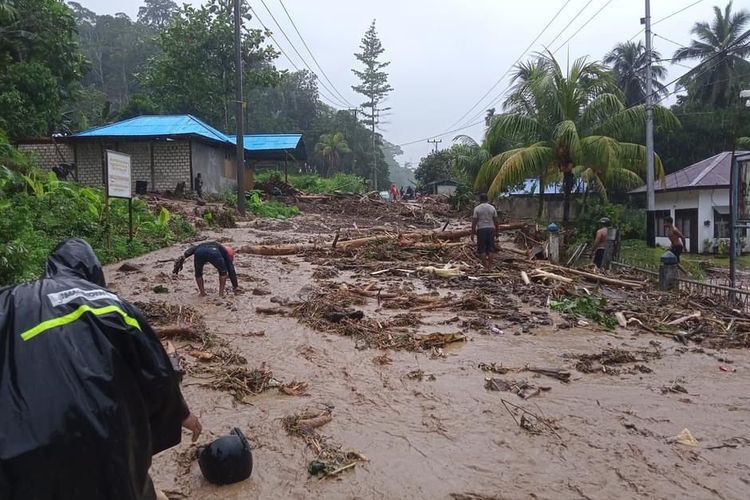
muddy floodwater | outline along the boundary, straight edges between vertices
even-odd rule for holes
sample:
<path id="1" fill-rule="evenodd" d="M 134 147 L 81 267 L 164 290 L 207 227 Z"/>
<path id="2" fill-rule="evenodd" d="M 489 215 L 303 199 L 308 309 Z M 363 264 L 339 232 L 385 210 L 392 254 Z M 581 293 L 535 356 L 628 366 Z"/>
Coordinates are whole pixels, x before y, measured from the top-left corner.
<path id="1" fill-rule="evenodd" d="M 197 445 L 204 445 L 238 426 L 253 446 L 254 470 L 250 480 L 224 487 L 211 486 L 202 477 L 186 432 L 180 445 L 155 457 L 151 473 L 157 486 L 174 499 L 370 499 L 478 499 L 750 498 L 750 356 L 746 350 L 719 351 L 675 342 L 672 338 L 621 328 L 610 331 L 588 325 L 559 329 L 557 313 L 545 311 L 551 321 L 529 328 L 513 324 L 484 333 L 448 319 L 465 314 L 444 309 L 421 313 L 424 331 L 462 331 L 469 340 L 445 346 L 441 352 L 382 351 L 361 346 L 352 338 L 314 330 L 296 317 L 256 314 L 256 307 L 275 307 L 279 298 L 297 301 L 319 284 L 312 276 L 317 267 L 300 256 L 274 257 L 238 254 L 236 264 L 244 295 L 217 297 L 218 279 L 214 269 L 206 267 L 207 298 L 198 297 L 189 261 L 178 279 L 171 279 L 171 262 L 158 262 L 175 257 L 188 246 L 179 245 L 132 260 L 143 272 L 117 272 L 118 265 L 106 269 L 110 287 L 132 302 L 162 301 L 196 309 L 214 336 L 246 359 L 249 369 L 265 364 L 277 380 L 308 382 L 307 396 L 290 396 L 273 389 L 238 402 L 230 393 L 210 388 L 210 374 L 190 370 L 183 380 L 183 392 L 192 412 L 202 420 L 204 432 Z M 294 414 L 331 409 L 332 421 L 316 430 L 345 451 L 357 452 L 368 459 L 332 477 L 319 479 L 308 474 L 308 464 L 317 456 L 304 440 L 285 431 L 281 419 Z M 205 234 L 212 238 L 225 238 L 234 245 L 275 239 L 308 241 L 312 236 L 303 216 L 291 224 L 244 223 L 243 227 Z M 586 374 L 576 369 L 576 357 L 614 349 L 656 354 L 615 374 L 600 370 Z M 489 377 L 525 382 L 543 388 L 538 395 L 525 400 L 512 393 L 484 388 Z M 526 366 L 568 369 L 572 378 L 567 382 L 525 370 L 501 375 L 478 369 L 482 363 L 521 369 Z M 378 310 L 374 299 L 361 308 L 369 318 L 385 318 L 395 312 Z M 698 446 L 683 445 L 673 439 L 687 428 Z M 350 270 L 334 278 L 339 284 L 355 279 Z M 154 293 L 155 285 L 165 285 L 169 293 Z M 256 287 L 271 292 L 265 296 L 251 293 Z M 393 275 L 373 278 L 394 281 Z M 333 256 L 328 267 L 337 266 Z"/>

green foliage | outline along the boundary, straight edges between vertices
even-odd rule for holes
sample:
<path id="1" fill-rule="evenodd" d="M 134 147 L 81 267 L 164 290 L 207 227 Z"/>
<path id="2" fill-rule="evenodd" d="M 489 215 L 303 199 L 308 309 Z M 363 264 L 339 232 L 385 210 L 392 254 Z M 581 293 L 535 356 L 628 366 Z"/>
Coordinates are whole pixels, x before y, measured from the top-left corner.
<path id="1" fill-rule="evenodd" d="M 639 40 L 638 42 L 629 41 L 617 44 L 603 59 L 604 63 L 611 66 L 614 78 L 622 91 L 625 104 L 629 107 L 645 103 L 647 82 L 646 75 L 647 63 L 649 59 L 643 42 Z M 661 82 L 667 75 L 667 69 L 658 64 L 651 64 L 652 88 L 658 97 L 668 95 L 668 90 Z M 659 51 L 652 50 L 651 61 L 658 61 L 662 59 Z"/>
<path id="2" fill-rule="evenodd" d="M 210 0 L 204 5 L 196 8 L 185 4 L 177 11 L 172 20 L 158 35 L 158 46 L 162 51 L 152 58 L 144 72 L 142 83 L 150 97 L 165 110 L 172 113 L 192 113 L 218 128 L 228 131 L 234 129 L 234 106 L 229 105 L 234 101 L 235 83 L 234 27 L 231 3 L 218 0 Z M 247 89 L 279 82 L 279 74 L 272 64 L 278 53 L 270 46 L 265 46 L 265 33 L 258 29 L 247 29 L 243 31 L 242 56 L 244 64 L 243 81 Z M 243 17 L 249 20 L 249 8 L 243 3 Z"/>
<path id="3" fill-rule="evenodd" d="M 599 220 L 604 217 L 610 218 L 612 225 L 618 229 L 621 239 L 646 239 L 646 215 L 643 210 L 619 204 L 602 203 L 587 207 L 583 212 L 577 215 L 574 224 L 576 235 L 575 239 L 581 243 L 593 241 L 594 236 L 599 226 Z"/>
<path id="4" fill-rule="evenodd" d="M 564 297 L 559 300 L 554 300 L 550 302 L 550 307 L 554 310 L 566 314 L 570 314 L 592 320 L 598 323 L 607 329 L 612 330 L 616 327 L 618 323 L 616 317 L 603 311 L 606 307 L 608 301 L 603 297 L 589 295 L 572 298 L 570 297 Z"/>
<path id="5" fill-rule="evenodd" d="M 276 201 L 263 201 L 258 192 L 250 192 L 247 197 L 247 209 L 260 218 L 272 218 L 281 219 L 292 218 L 300 213 L 299 208 L 295 206 Z"/>
<path id="6" fill-rule="evenodd" d="M 325 159 L 327 168 L 323 174 L 328 175 L 336 171 L 340 166 L 343 155 L 351 153 L 351 150 L 342 132 L 337 132 L 332 134 L 324 134 L 320 136 L 319 140 L 315 146 L 315 151 Z"/>
<path id="7" fill-rule="evenodd" d="M 0 286 L 40 277 L 48 253 L 61 240 L 72 237 L 83 237 L 93 246 L 101 261 L 106 264 L 152 251 L 194 234 L 195 230 L 189 222 L 171 214 L 163 207 L 156 217 L 142 200 L 133 200 L 134 240 L 128 242 L 128 209 L 126 200 L 111 200 L 109 212 L 105 206 L 102 190 L 59 181 L 52 172 L 44 173 L 31 168 L 22 175 L 4 166 L 7 156 L 0 141 L 0 232 Z M 107 244 L 106 227 L 111 229 L 111 248 Z M 16 159 L 20 154 L 15 152 Z"/>
<path id="8" fill-rule="evenodd" d="M 78 51 L 75 21 L 70 9 L 65 3 L 55 0 L 13 0 L 12 5 L 15 16 L 0 16 L 0 109 L 0 129 L 4 129 L 11 139 L 46 135 L 57 129 L 62 121 L 62 109 L 64 101 L 73 93 L 84 71 L 84 60 Z"/>
<path id="9" fill-rule="evenodd" d="M 540 55 L 534 62 L 518 65 L 513 79 L 515 83 L 504 105 L 507 113 L 492 117 L 485 143 L 518 142 L 522 147 L 501 152 L 483 164 L 475 182 L 475 188 L 488 191 L 490 198 L 495 197 L 508 187 L 531 178 L 539 180 L 541 188 L 562 179 L 564 198 L 563 220 L 568 221 L 570 197 L 577 176 L 584 179 L 588 188 L 605 200 L 609 189 L 635 187 L 643 182 L 641 177 L 645 172 L 645 147 L 617 140 L 642 129 L 645 122 L 644 106 L 625 108 L 621 93 L 605 66 L 582 58 L 575 60 L 565 72 L 553 54 Z M 658 107 L 654 109 L 655 120 L 667 127 L 678 127 L 680 122 L 668 111 Z M 661 160 L 657 155 L 655 168 L 658 178 L 664 175 Z M 540 196 L 540 214 L 544 197 Z"/>
<path id="10" fill-rule="evenodd" d="M 454 180 L 454 172 L 452 164 L 452 159 L 449 150 L 441 150 L 429 154 L 421 159 L 418 167 L 415 172 L 415 177 L 419 186 L 423 186 L 432 182 L 446 180 Z"/>
<path id="11" fill-rule="evenodd" d="M 476 203 L 476 196 L 472 189 L 467 184 L 459 184 L 456 190 L 449 198 L 449 202 L 454 210 L 459 211 L 465 210 L 475 205 Z"/>
<path id="12" fill-rule="evenodd" d="M 298 189 L 311 194 L 323 194 L 337 192 L 360 193 L 364 193 L 364 179 L 358 176 L 350 174 L 338 173 L 330 177 L 324 177 L 314 174 L 303 175 L 295 174 L 288 175 L 289 184 Z M 282 178 L 278 172 L 266 170 L 258 172 L 255 177 L 256 181 L 261 183 L 266 182 L 273 177 L 277 177 Z"/>
<path id="13" fill-rule="evenodd" d="M 746 77 L 750 71 L 750 62 L 746 61 L 750 53 L 750 44 L 748 40 L 750 33 L 750 11 L 742 9 L 732 13 L 732 3 L 730 0 L 723 10 L 714 5 L 714 17 L 710 23 L 703 21 L 695 23 L 691 31 L 695 37 L 688 46 L 677 49 L 673 56 L 673 61 L 700 60 L 699 64 L 685 74 L 680 83 L 688 89 L 688 95 L 691 100 L 715 107 L 728 107 L 735 102 L 740 89 L 741 77 Z"/>
<path id="14" fill-rule="evenodd" d="M 366 100 L 362 103 L 363 123 L 374 132 L 378 127 L 382 114 L 391 108 L 385 107 L 381 104 L 393 90 L 392 86 L 388 83 L 388 74 L 383 70 L 391 63 L 387 61 L 381 61 L 381 56 L 385 52 L 376 30 L 376 23 L 374 19 L 362 39 L 360 46 L 361 52 L 353 54 L 363 66 L 362 71 L 351 69 L 358 78 L 361 84 L 351 86 L 354 91 L 364 96 Z M 388 175 L 377 175 L 377 186 L 372 186 L 376 189 L 388 186 Z M 377 163 L 378 147 L 370 147 L 370 169 L 373 163 Z M 376 144 L 382 141 L 378 135 L 375 140 Z"/>

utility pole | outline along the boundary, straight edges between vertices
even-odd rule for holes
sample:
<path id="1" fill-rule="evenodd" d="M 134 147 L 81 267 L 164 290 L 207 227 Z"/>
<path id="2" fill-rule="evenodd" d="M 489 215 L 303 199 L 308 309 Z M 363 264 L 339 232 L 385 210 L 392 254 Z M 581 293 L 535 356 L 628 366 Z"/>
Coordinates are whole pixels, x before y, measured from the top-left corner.
<path id="1" fill-rule="evenodd" d="M 245 215 L 245 194 L 244 177 L 245 171 L 244 150 L 243 101 L 242 68 L 241 31 L 242 24 L 241 11 L 241 0 L 234 0 L 235 55 L 236 87 L 236 157 L 237 179 L 237 209 L 240 215 Z"/>
<path id="2" fill-rule="evenodd" d="M 373 178 L 373 189 L 378 191 L 377 161 L 376 148 L 376 117 L 377 111 L 373 105 L 372 110 L 372 142 L 373 164 L 372 176 Z"/>
<path id="3" fill-rule="evenodd" d="M 652 70 L 652 42 L 650 0 L 645 0 L 645 17 L 641 20 L 645 27 L 645 46 L 647 58 L 646 73 L 646 100 L 645 104 L 646 112 L 646 169 L 647 203 L 648 217 L 653 217 L 653 212 L 655 209 L 655 191 L 654 155 L 653 120 Z"/>
<path id="4" fill-rule="evenodd" d="M 434 153 L 437 153 L 438 151 L 438 144 L 441 143 L 442 143 L 442 139 L 438 140 L 427 140 L 428 143 L 430 143 L 434 144 Z"/>

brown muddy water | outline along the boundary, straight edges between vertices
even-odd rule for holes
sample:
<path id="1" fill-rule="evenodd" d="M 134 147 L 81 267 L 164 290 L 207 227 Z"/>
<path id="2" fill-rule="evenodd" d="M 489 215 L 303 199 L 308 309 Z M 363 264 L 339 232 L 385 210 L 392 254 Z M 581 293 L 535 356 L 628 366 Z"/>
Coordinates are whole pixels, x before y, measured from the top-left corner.
<path id="1" fill-rule="evenodd" d="M 289 317 L 256 315 L 256 306 L 273 306 L 269 296 L 241 295 L 218 298 L 216 273 L 206 268 L 208 298 L 197 296 L 190 262 L 177 280 L 170 279 L 171 264 L 157 261 L 177 256 L 188 245 L 179 245 L 131 261 L 143 266 L 144 273 L 118 273 L 114 265 L 106 270 L 110 287 L 131 301 L 159 301 L 192 306 L 203 314 L 210 330 L 248 359 L 248 369 L 266 363 L 277 379 L 308 381 L 308 396 L 292 397 L 272 390 L 238 404 L 231 395 L 205 387 L 205 375 L 186 376 L 182 388 L 192 412 L 202 420 L 204 432 L 197 445 L 203 445 L 239 426 L 253 444 L 254 470 L 250 480 L 223 488 L 207 484 L 192 456 L 196 452 L 186 433 L 182 444 L 155 457 L 151 472 L 156 484 L 172 498 L 207 499 L 285 499 L 308 498 L 343 499 L 475 499 L 750 498 L 750 355 L 745 351 L 716 351 L 678 344 L 670 339 L 621 329 L 611 333 L 592 327 L 557 329 L 554 324 L 525 331 L 515 325 L 491 336 L 465 329 L 469 342 L 447 346 L 444 356 L 432 360 L 429 353 L 390 351 L 391 365 L 372 362 L 383 351 L 356 348 L 352 338 L 317 332 Z M 316 457 L 301 438 L 287 435 L 280 420 L 287 415 L 333 406 L 333 420 L 318 431 L 335 442 L 370 459 L 334 477 L 321 480 L 308 475 L 307 465 Z M 241 286 L 249 290 L 260 284 L 277 296 L 296 299 L 316 284 L 311 275 L 316 268 L 299 257 L 266 257 L 237 254 L 237 266 Z M 662 357 L 646 362 L 652 373 L 607 374 L 578 372 L 570 355 L 597 353 L 609 348 L 659 351 Z M 234 245 L 276 238 L 308 240 L 311 235 L 294 235 L 292 226 L 282 233 L 265 224 L 206 234 L 211 237 L 229 237 Z M 495 376 L 476 367 L 491 361 L 509 367 L 538 366 L 570 369 L 573 379 L 568 383 L 527 372 Z M 485 390 L 487 376 L 527 381 L 550 389 L 526 401 L 511 393 Z M 534 434 L 516 424 L 502 399 L 545 417 L 550 424 Z M 430 330 L 455 331 L 459 325 L 433 326 L 457 313 L 443 310 L 422 315 Z M 687 427 L 700 444 L 695 448 L 669 440 Z M 432 376 L 419 381 L 406 376 L 417 368 Z M 385 317 L 399 311 L 375 311 L 371 305 L 366 314 Z M 163 283 L 171 293 L 154 294 L 152 288 Z M 678 383 L 688 392 L 662 392 Z M 265 330 L 265 337 L 248 336 L 248 332 Z M 720 371 L 720 365 L 728 366 L 736 371 Z"/>

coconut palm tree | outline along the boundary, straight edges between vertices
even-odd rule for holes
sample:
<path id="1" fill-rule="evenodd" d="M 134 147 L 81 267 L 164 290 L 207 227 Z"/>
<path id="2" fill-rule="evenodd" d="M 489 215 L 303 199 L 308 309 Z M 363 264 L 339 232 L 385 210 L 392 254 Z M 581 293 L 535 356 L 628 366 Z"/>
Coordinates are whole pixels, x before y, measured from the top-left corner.
<path id="1" fill-rule="evenodd" d="M 645 102 L 646 94 L 646 69 L 648 58 L 644 44 L 640 41 L 636 43 L 629 41 L 617 44 L 604 58 L 603 62 L 611 67 L 616 82 L 624 94 L 626 107 L 634 106 Z M 669 91 L 660 81 L 666 77 L 667 71 L 663 66 L 653 63 L 651 67 L 652 75 L 652 89 L 656 94 L 666 95 Z M 651 61 L 658 61 L 661 57 L 659 52 L 652 50 Z"/>
<path id="2" fill-rule="evenodd" d="M 723 12 L 718 6 L 714 6 L 714 18 L 710 23 L 704 21 L 695 23 L 691 32 L 697 38 L 692 40 L 689 46 L 678 49 L 673 56 L 674 61 L 697 59 L 701 62 L 681 79 L 681 84 L 693 92 L 694 97 L 706 104 L 717 106 L 726 106 L 734 102 L 739 90 L 738 85 L 741 77 L 750 74 L 750 63 L 746 59 L 750 54 L 750 12 L 743 10 L 732 13 L 732 3 L 730 0 Z"/>
<path id="3" fill-rule="evenodd" d="M 543 187 L 561 178 L 564 196 L 563 221 L 569 221 L 570 197 L 577 175 L 587 181 L 589 187 L 605 198 L 608 189 L 636 187 L 645 171 L 645 147 L 637 144 L 619 142 L 616 138 L 633 134 L 642 129 L 645 119 L 645 109 L 641 106 L 626 108 L 622 101 L 622 94 L 604 66 L 581 58 L 575 61 L 566 74 L 551 53 L 539 55 L 535 61 L 518 68 L 510 95 L 504 104 L 505 113 L 495 117 L 487 133 L 486 142 L 511 139 L 523 145 L 496 155 L 483 165 L 475 182 L 476 189 L 488 189 L 489 197 L 494 197 L 507 187 L 531 178 L 538 179 L 540 190 L 540 212 L 543 202 Z M 679 126 L 678 120 L 667 110 L 657 107 L 654 116 L 664 127 Z M 657 155 L 655 163 L 657 175 L 663 179 L 664 169 Z"/>
<path id="4" fill-rule="evenodd" d="M 315 151 L 322 156 L 326 164 L 326 175 L 338 169 L 341 163 L 342 155 L 351 153 L 351 150 L 342 132 L 337 132 L 334 134 L 325 134 L 321 135 L 318 142 L 315 147 Z"/>
<path id="5" fill-rule="evenodd" d="M 471 137 L 467 135 L 458 135 L 453 140 L 453 145 L 450 150 L 451 162 L 453 169 L 462 175 L 467 183 L 473 184 L 477 176 L 482 165 L 492 157 L 491 153 Z"/>

